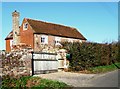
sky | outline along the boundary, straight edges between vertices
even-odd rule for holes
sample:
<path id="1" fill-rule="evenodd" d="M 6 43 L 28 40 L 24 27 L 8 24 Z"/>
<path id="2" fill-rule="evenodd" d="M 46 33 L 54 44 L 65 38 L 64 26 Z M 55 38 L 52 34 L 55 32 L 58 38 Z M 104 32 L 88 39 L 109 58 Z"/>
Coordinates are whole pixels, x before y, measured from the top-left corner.
<path id="1" fill-rule="evenodd" d="M 65 25 L 77 28 L 78 29 L 80 33 L 82 33 L 85 38 L 87 38 L 87 41 L 95 42 L 100 43 L 116 41 L 118 40 L 118 2 L 2 2 L 2 22 L 1 21 L 0 23 L 2 23 L 2 38 L 0 38 L 1 39 L 0 46 L 0 50 L 6 49 L 5 48 L 5 40 L 4 40 L 9 33 L 11 30 L 12 32 L 12 12 L 16 10 L 20 13 L 20 26 L 21 24 L 23 19 L 26 18 L 30 18 L 44 21 L 49 22 Z"/>

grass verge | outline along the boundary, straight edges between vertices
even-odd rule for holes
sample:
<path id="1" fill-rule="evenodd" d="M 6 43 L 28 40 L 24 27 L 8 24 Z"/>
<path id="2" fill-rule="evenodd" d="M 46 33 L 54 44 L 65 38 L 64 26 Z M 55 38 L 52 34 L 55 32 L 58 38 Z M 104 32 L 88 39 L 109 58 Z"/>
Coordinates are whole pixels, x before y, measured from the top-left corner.
<path id="1" fill-rule="evenodd" d="M 110 71 L 112 71 L 117 69 L 119 69 L 115 66 L 116 64 L 119 68 L 120 66 L 120 61 L 119 63 L 115 63 L 115 64 L 114 66 L 114 64 L 106 66 L 101 66 L 90 68 L 87 70 L 91 73 L 104 73 Z"/>
<path id="2" fill-rule="evenodd" d="M 13 78 L 9 78 L 3 79 L 2 84 L 2 85 L 1 89 L 13 89 L 11 88 L 20 89 L 30 89 L 28 88 L 33 89 L 39 89 L 37 88 L 42 89 L 67 89 L 65 88 L 70 89 L 73 87 L 71 86 L 70 86 L 65 83 L 57 81 L 50 80 L 46 79 L 43 79 L 39 77 L 26 76 L 28 77 L 22 77 L 18 79 Z"/>

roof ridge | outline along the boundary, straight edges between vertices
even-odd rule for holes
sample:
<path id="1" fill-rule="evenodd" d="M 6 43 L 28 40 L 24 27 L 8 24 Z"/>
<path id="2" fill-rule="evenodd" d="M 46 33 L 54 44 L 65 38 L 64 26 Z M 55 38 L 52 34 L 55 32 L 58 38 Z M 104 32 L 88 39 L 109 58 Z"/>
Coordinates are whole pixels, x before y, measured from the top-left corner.
<path id="1" fill-rule="evenodd" d="M 24 19 L 27 19 L 32 20 L 44 23 L 51 24 L 59 26 L 68 27 L 66 28 L 76 29 L 76 28 L 69 26 L 67 26 L 62 24 L 58 24 L 50 22 L 48 22 L 36 19 L 26 18 Z"/>

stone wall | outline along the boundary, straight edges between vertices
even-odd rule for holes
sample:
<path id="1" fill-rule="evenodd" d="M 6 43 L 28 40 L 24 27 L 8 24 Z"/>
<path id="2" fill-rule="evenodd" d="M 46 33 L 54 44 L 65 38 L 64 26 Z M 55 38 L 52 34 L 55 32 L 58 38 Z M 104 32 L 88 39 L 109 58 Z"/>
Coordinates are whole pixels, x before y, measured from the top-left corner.
<path id="1" fill-rule="evenodd" d="M 27 45 L 23 44 L 25 45 L 21 44 L 23 45 L 18 45 L 14 47 L 13 47 L 12 51 L 8 53 L 4 52 L 5 53 L 1 52 L 0 57 L 0 62 L 2 59 L 2 66 L 0 66 L 0 71 L 2 71 L 2 72 L 1 76 L 7 75 L 17 77 L 30 75 L 32 74 L 31 65 L 31 60 L 32 58 L 31 51 L 33 51 L 32 48 L 31 48 Z M 63 65 L 67 63 L 64 62 L 68 60 L 66 60 L 66 53 L 68 52 L 63 49 L 61 49 L 58 47 L 47 46 L 43 45 L 44 46 L 42 50 L 40 51 L 42 52 L 53 53 L 57 53 L 57 59 L 64 59 L 61 61 L 58 60 L 58 61 L 60 64 L 60 68 L 65 68 L 67 67 Z M 68 68 L 68 65 L 67 66 Z"/>
<path id="2" fill-rule="evenodd" d="M 48 44 L 41 44 L 41 35 L 44 35 L 42 34 L 34 34 L 34 51 L 42 51 L 43 49 L 52 48 L 50 47 L 54 48 L 58 48 L 62 46 L 63 45 L 55 45 L 55 37 L 59 37 L 57 36 L 47 35 L 45 36 L 48 36 Z M 62 43 L 63 42 L 67 41 L 70 42 L 82 42 L 82 40 L 78 39 L 68 38 L 64 37 L 60 37 Z"/>
<path id="3" fill-rule="evenodd" d="M 2 60 L 2 66 L 0 66 L 2 68 L 0 68 L 2 72 L 1 76 L 6 76 L 7 75 L 13 77 L 19 77 L 24 76 L 31 75 L 31 51 L 30 53 L 31 49 L 27 49 L 26 48 L 19 50 L 15 50 L 8 53 L 0 54 L 0 58 L 1 56 L 0 60 Z"/>

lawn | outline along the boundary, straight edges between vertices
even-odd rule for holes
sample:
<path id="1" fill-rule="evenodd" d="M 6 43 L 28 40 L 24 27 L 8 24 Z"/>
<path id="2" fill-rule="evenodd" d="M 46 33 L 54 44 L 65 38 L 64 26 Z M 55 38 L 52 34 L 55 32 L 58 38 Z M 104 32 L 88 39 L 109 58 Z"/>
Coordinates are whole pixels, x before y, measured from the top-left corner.
<path id="1" fill-rule="evenodd" d="M 25 76 L 27 77 L 22 77 L 18 79 L 12 78 L 9 77 L 3 80 L 2 83 L 2 88 L 0 89 L 13 89 L 11 88 L 20 89 L 29 89 L 27 88 L 34 89 L 38 88 L 41 89 L 67 89 L 65 88 L 69 89 L 72 88 L 72 87 L 62 82 L 56 81 L 45 79 L 43 79 L 39 77 Z"/>
<path id="2" fill-rule="evenodd" d="M 117 69 L 119 69 L 115 66 L 116 65 L 118 65 L 116 66 L 120 67 L 120 61 L 119 63 L 115 63 L 115 64 L 115 65 L 113 63 L 112 65 L 102 66 L 101 66 L 90 68 L 87 70 L 91 72 L 89 73 L 106 73 L 104 72 L 112 71 Z"/>

